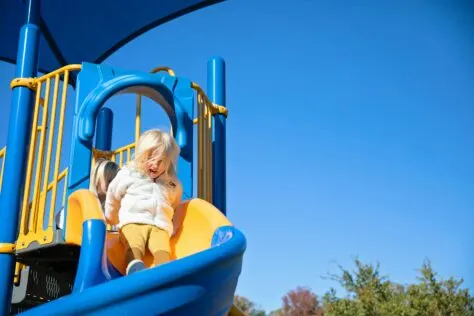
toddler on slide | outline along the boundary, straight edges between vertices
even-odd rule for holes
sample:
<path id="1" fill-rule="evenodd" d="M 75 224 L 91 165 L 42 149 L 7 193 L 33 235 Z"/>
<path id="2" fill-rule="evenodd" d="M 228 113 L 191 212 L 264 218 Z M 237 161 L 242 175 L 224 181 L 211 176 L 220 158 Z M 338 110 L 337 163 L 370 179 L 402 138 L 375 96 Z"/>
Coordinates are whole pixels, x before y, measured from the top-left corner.
<path id="1" fill-rule="evenodd" d="M 180 204 L 183 192 L 182 185 L 176 174 L 177 161 L 180 150 L 172 136 L 167 133 L 154 129 L 144 132 L 137 143 L 134 159 L 120 170 L 110 184 L 107 191 L 104 208 L 107 221 L 111 224 L 118 224 L 120 240 L 126 250 L 127 274 L 145 269 L 143 258 L 147 247 L 153 255 L 155 266 L 168 262 L 170 258 L 170 238 L 173 234 L 174 230 L 173 220 L 176 207 Z"/>

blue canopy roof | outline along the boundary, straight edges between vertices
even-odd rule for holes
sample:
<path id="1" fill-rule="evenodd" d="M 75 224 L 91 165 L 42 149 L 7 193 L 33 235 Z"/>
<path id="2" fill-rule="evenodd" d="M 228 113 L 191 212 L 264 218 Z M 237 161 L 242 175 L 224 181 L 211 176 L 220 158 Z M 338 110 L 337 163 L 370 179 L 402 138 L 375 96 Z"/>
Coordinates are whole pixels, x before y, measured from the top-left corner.
<path id="1" fill-rule="evenodd" d="M 220 2 L 224 0 L 102 0 L 60 1 L 42 0 L 41 21 L 42 36 L 40 44 L 40 59 L 39 68 L 41 72 L 48 72 L 68 64 L 85 62 L 100 63 L 114 52 L 127 43 L 152 28 L 190 12 Z M 0 60 L 16 64 L 16 59 L 18 46 L 19 32 L 26 19 L 26 1 L 18 0 L 0 0 Z"/>

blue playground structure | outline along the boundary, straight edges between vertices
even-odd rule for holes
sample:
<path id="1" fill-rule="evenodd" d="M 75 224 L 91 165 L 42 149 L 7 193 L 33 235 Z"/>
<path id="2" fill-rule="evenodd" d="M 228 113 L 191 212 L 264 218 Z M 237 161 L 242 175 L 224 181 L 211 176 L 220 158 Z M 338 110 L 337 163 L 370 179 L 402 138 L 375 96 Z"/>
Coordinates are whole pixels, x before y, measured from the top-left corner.
<path id="1" fill-rule="evenodd" d="M 0 151 L 0 315 L 22 314 L 27 315 L 214 315 L 243 314 L 232 304 L 246 246 L 246 238 L 226 217 L 226 138 L 225 61 L 219 57 L 212 57 L 208 63 L 207 93 L 197 84 L 166 67 L 159 67 L 147 72 L 115 68 L 102 64 L 105 59 L 121 47 L 145 32 L 168 21 L 221 1 L 191 0 L 174 1 L 164 0 L 88 0 L 76 1 L 0 0 L 0 60 L 16 64 L 16 73 L 11 82 L 12 96 L 7 143 Z M 106 224 L 100 204 L 89 188 L 89 176 L 97 158 L 111 159 L 121 166 L 132 159 L 136 141 L 142 131 L 142 97 L 150 98 L 165 110 L 171 125 L 171 132 L 181 149 L 178 165 L 178 175 L 184 186 L 182 227 L 171 240 L 172 262 L 153 268 L 151 254 L 145 255 L 146 270 L 126 277 L 124 251 L 118 239 L 118 232 Z M 113 95 L 131 93 L 136 95 L 135 116 L 129 123 L 134 126 L 133 142 L 120 148 L 112 148 L 114 111 L 104 105 Z M 72 113 L 72 134 L 64 133 L 68 113 Z M 68 98 L 72 92 L 76 101 L 69 112 Z M 193 148 L 194 133 L 197 133 L 197 153 Z M 62 149 L 65 138 L 70 148 Z"/>

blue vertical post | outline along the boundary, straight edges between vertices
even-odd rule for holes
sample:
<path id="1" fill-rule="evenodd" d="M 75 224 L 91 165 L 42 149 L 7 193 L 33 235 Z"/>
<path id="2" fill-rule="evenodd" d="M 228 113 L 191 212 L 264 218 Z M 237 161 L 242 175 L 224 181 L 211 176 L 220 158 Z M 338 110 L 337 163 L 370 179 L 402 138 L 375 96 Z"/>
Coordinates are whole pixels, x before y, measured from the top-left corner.
<path id="1" fill-rule="evenodd" d="M 212 191 L 213 203 L 225 216 L 226 212 L 226 117 L 222 114 L 216 114 L 213 119 L 213 149 L 213 163 L 212 167 L 213 175 Z M 219 57 L 213 57 L 208 61 L 207 92 L 210 101 L 218 105 L 225 106 L 226 104 L 225 81 L 225 61 Z"/>
<path id="2" fill-rule="evenodd" d="M 17 232 L 23 186 L 25 178 L 28 147 L 34 102 L 34 92 L 25 87 L 17 87 L 13 89 L 7 143 L 7 153 L 6 157 L 3 183 L 9 185 L 3 185 L 0 203 L 0 222 L 2 226 L 0 230 L 0 243 L 15 243 Z M 26 78 L 31 77 L 36 77 L 38 66 L 38 52 L 40 36 L 40 30 L 39 25 L 41 0 L 27 0 L 26 22 L 20 30 L 16 66 L 16 77 Z M 14 254 L 0 253 L 0 316 L 9 314 L 12 291 L 13 276 L 15 261 Z"/>
<path id="3" fill-rule="evenodd" d="M 111 150 L 112 140 L 113 118 L 113 113 L 111 109 L 103 107 L 99 112 L 97 121 L 96 140 L 95 147 L 100 150 L 107 151 Z"/>

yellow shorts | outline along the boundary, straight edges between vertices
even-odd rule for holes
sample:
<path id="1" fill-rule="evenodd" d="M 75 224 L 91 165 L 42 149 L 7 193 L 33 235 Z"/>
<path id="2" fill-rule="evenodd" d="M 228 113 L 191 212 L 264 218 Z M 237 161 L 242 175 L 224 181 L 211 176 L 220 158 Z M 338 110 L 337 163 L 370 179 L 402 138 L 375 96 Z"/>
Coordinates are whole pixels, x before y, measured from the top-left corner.
<path id="1" fill-rule="evenodd" d="M 170 253 L 170 238 L 168 232 L 153 225 L 141 224 L 127 224 L 120 229 L 120 240 L 126 249 L 131 248 L 139 249 L 144 256 L 147 248 L 147 247 L 152 255 L 160 251 Z"/>

